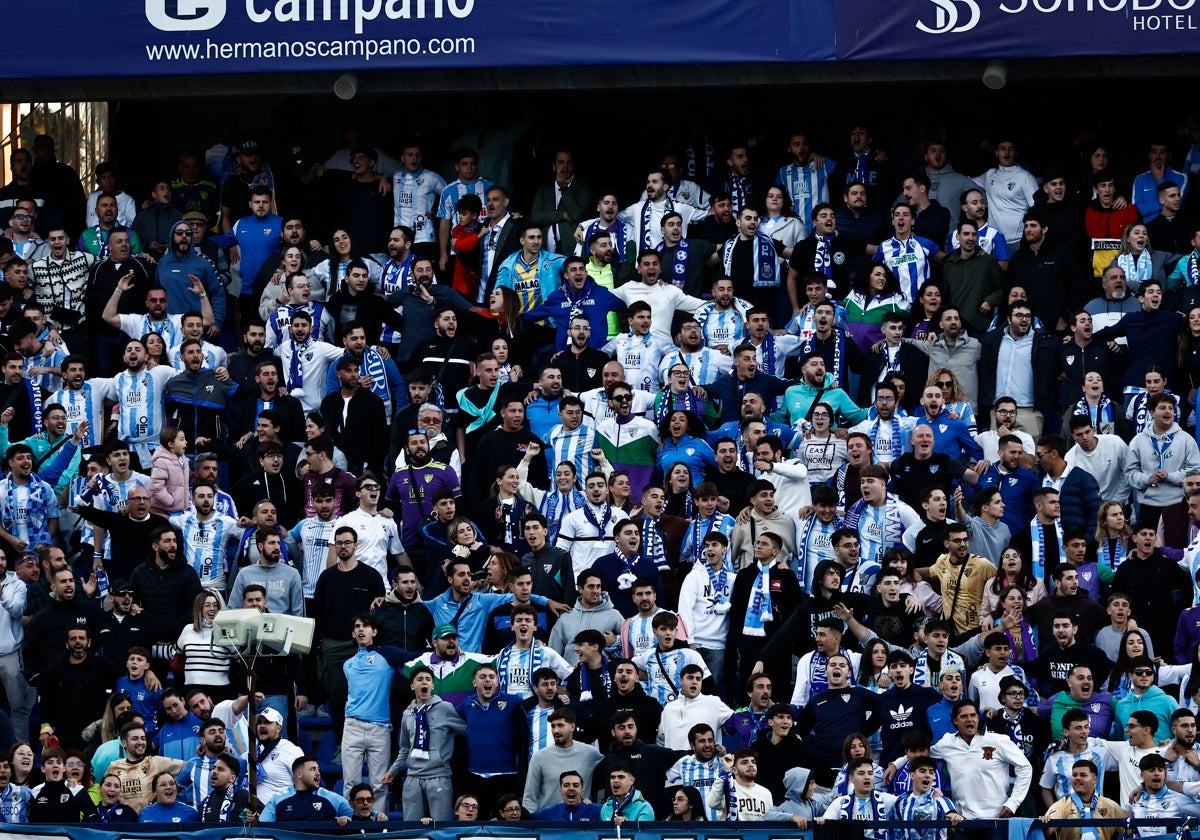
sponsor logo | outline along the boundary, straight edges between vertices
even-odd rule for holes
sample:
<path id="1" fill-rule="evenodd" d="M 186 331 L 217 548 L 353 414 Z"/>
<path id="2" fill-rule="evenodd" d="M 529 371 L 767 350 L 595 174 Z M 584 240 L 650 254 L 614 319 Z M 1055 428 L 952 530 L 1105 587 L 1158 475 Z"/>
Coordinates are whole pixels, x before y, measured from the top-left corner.
<path id="1" fill-rule="evenodd" d="M 976 0 L 929 0 L 935 8 L 932 25 L 923 20 L 918 20 L 914 26 L 920 31 L 936 35 L 965 32 L 974 28 L 980 21 L 980 8 Z"/>
<path id="2" fill-rule="evenodd" d="M 209 30 L 221 23 L 226 13 L 226 0 L 145 0 L 145 12 L 148 22 L 157 29 L 168 32 Z"/>

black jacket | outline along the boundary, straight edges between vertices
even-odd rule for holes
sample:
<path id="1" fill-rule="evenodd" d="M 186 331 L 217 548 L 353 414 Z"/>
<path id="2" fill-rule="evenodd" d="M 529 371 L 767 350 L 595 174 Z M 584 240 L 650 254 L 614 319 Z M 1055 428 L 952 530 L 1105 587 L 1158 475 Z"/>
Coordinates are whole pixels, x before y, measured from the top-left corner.
<path id="1" fill-rule="evenodd" d="M 349 472 L 360 476 L 367 470 L 372 471 L 383 481 L 390 471 L 384 470 L 390 436 L 383 402 L 374 394 L 360 387 L 351 398 L 347 417 L 343 419 L 343 399 L 339 390 L 327 395 L 321 404 L 321 413 L 324 418 L 327 432 L 346 456 Z"/>
<path id="2" fill-rule="evenodd" d="M 1045 412 L 1055 412 L 1057 408 L 1057 382 L 1056 375 L 1058 352 L 1062 342 L 1054 333 L 1047 331 L 1035 331 L 1031 356 L 1034 388 L 1034 408 Z M 1005 395 L 996 393 L 997 381 L 997 367 L 1001 341 L 1008 331 L 997 328 L 981 340 L 981 354 L 979 364 L 979 382 L 978 405 L 991 407 L 996 397 Z M 990 423 L 990 411 L 981 411 L 976 417 L 981 430 Z"/>
<path id="3" fill-rule="evenodd" d="M 130 578 L 131 587 L 134 591 L 134 599 L 143 606 L 142 616 L 148 633 L 155 642 L 175 642 L 183 628 L 193 621 L 193 605 L 195 597 L 203 590 L 196 571 L 184 561 L 181 549 L 174 563 L 166 567 L 159 567 L 154 560 L 147 561 L 135 568 Z"/>
<path id="4" fill-rule="evenodd" d="M 617 693 L 614 684 L 612 696 L 605 700 L 599 700 L 587 704 L 586 717 L 582 719 L 581 728 L 583 735 L 582 739 L 587 741 L 596 740 L 602 752 L 607 752 L 612 742 L 611 729 L 611 719 L 617 712 L 627 711 L 635 716 L 639 733 L 656 733 L 661 719 L 662 707 L 655 699 L 647 695 L 641 685 L 637 684 L 629 694 L 624 696 Z"/>
<path id="5" fill-rule="evenodd" d="M 99 609 L 84 597 L 82 592 L 77 591 L 75 599 L 67 601 L 52 600 L 49 605 L 35 614 L 25 629 L 23 652 L 26 677 L 31 684 L 35 684 L 39 673 L 66 655 L 67 630 L 82 627 L 87 629 L 94 644 L 99 638 L 102 616 Z"/>
<path id="6" fill-rule="evenodd" d="M 103 528 L 110 534 L 112 542 L 110 558 L 104 564 L 110 580 L 130 578 L 137 565 L 150 556 L 151 532 L 160 526 L 169 524 L 168 518 L 151 512 L 145 521 L 135 521 L 124 513 L 106 511 L 83 505 L 77 512 L 80 517 Z"/>
<path id="7" fill-rule="evenodd" d="M 427 606 L 420 599 L 406 605 L 400 602 L 392 591 L 388 593 L 383 604 L 371 611 L 371 615 L 380 622 L 380 633 L 375 643 L 381 645 L 390 645 L 413 651 L 419 651 L 427 648 L 434 628 L 434 620 Z"/>
<path id="8" fill-rule="evenodd" d="M 608 784 L 611 767 L 620 764 L 629 764 L 638 780 L 651 780 L 665 779 L 668 770 L 681 757 L 688 754 L 645 742 L 639 738 L 627 747 L 615 744 L 610 745 L 607 753 L 593 772 L 593 786 L 597 792 L 596 801 L 601 801 L 611 795 Z M 653 807 L 657 816 L 661 817 L 670 812 L 666 786 L 644 781 L 640 781 L 639 788 L 647 802 Z"/>

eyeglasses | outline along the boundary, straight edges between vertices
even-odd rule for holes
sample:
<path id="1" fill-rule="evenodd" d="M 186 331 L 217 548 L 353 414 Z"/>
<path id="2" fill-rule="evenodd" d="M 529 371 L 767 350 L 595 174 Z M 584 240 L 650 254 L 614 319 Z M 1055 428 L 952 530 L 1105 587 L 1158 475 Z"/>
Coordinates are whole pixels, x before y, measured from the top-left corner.
<path id="1" fill-rule="evenodd" d="M 501 809 L 501 813 L 513 813 L 520 814 L 522 809 L 520 805 L 512 805 Z"/>
<path id="2" fill-rule="evenodd" d="M 361 803 L 365 804 L 374 802 L 374 797 L 371 795 L 361 795 L 354 797 L 352 801 L 355 803 Z"/>
<path id="3" fill-rule="evenodd" d="M 829 413 L 825 412 L 813 412 L 811 416 L 813 419 L 820 418 L 828 419 L 830 417 Z"/>
<path id="4" fill-rule="evenodd" d="M 73 768 L 77 768 L 81 769 L 85 767 L 84 763 L 80 761 L 68 761 L 65 766 L 69 769 Z"/>
<path id="5" fill-rule="evenodd" d="M 996 409 L 995 412 L 998 416 L 1011 416 L 1017 413 L 1015 409 Z"/>
<path id="6" fill-rule="evenodd" d="M 953 387 L 954 383 L 953 381 L 936 381 L 935 385 L 940 388 L 948 388 Z"/>
<path id="7" fill-rule="evenodd" d="M 1015 689 L 1004 692 L 1003 696 L 1008 697 L 1025 697 L 1025 692 L 1019 689 Z"/>
<path id="8" fill-rule="evenodd" d="M 340 541 L 335 541 L 334 545 L 337 547 L 350 547 L 355 545 L 357 541 L 351 540 L 338 540 Z"/>
<path id="9" fill-rule="evenodd" d="M 1154 672 L 1152 668 L 1137 668 L 1132 671 L 1132 675 L 1139 676 L 1152 676 Z"/>
<path id="10" fill-rule="evenodd" d="M 958 538 L 947 538 L 947 541 L 951 543 L 960 544 L 969 542 L 969 538 L 965 537 Z"/>
<path id="11" fill-rule="evenodd" d="M 462 802 L 459 807 L 462 809 L 474 810 L 478 810 L 479 806 L 477 803 Z"/>
<path id="12" fill-rule="evenodd" d="M 275 452 L 273 453 L 267 453 L 261 456 L 264 459 L 283 459 L 283 454 Z"/>

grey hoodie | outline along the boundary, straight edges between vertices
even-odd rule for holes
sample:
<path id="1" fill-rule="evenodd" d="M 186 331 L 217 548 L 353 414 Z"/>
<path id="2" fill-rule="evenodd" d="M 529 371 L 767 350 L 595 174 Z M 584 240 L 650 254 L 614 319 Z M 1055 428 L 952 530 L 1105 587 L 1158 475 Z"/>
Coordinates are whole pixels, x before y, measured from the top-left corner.
<path id="1" fill-rule="evenodd" d="M 1183 480 L 1189 470 L 1200 468 L 1200 451 L 1194 438 L 1174 423 L 1164 436 L 1155 436 L 1152 421 L 1143 432 L 1134 436 L 1130 442 L 1125 464 L 1125 478 L 1141 503 L 1157 507 L 1164 507 L 1179 501 L 1181 497 Z M 1149 478 L 1159 468 L 1160 462 L 1168 474 L 1168 479 L 1155 485 L 1149 485 Z M 1163 438 L 1174 435 L 1164 450 L 1164 457 L 1160 460 L 1156 446 L 1163 448 Z"/>
<path id="2" fill-rule="evenodd" d="M 416 717 L 413 709 L 406 709 L 402 717 L 399 736 L 399 754 L 388 772 L 397 777 L 401 768 L 408 767 L 408 776 L 424 778 L 450 777 L 450 762 L 454 749 L 455 735 L 466 732 L 466 723 L 452 705 L 435 694 L 431 696 L 428 712 L 428 722 L 430 733 L 429 757 L 419 758 L 411 755 L 416 735 Z"/>
<path id="3" fill-rule="evenodd" d="M 793 767 L 786 771 L 784 777 L 786 792 L 784 800 L 770 809 L 764 817 L 765 821 L 787 821 L 798 815 L 810 821 L 822 815 L 832 800 L 832 794 L 815 791 L 812 799 L 805 799 L 804 794 L 811 778 L 811 771 L 803 767 Z"/>
<path id="4" fill-rule="evenodd" d="M 570 665 L 574 666 L 579 661 L 573 645 L 576 634 L 582 630 L 593 629 L 603 632 L 611 632 L 619 637 L 624 618 L 613 606 L 608 594 L 603 592 L 599 604 L 592 608 L 583 607 L 581 598 L 577 599 L 573 609 L 559 617 L 551 633 L 548 645 L 562 655 Z"/>

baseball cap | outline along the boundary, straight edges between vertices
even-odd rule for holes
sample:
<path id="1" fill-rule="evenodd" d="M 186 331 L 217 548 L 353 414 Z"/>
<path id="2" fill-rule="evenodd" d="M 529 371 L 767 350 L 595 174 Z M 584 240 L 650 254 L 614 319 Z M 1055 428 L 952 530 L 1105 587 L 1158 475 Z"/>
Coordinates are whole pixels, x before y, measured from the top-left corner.
<path id="1" fill-rule="evenodd" d="M 261 710 L 257 713 L 257 718 L 264 718 L 271 722 L 278 724 L 282 726 L 284 722 L 283 718 L 279 711 L 270 707 L 268 707 Z"/>
<path id="2" fill-rule="evenodd" d="M 361 367 L 360 361 L 351 356 L 347 355 L 338 360 L 336 367 L 336 371 L 340 371 L 352 366 L 357 367 Z"/>
<path id="3" fill-rule="evenodd" d="M 447 623 L 436 626 L 431 637 L 434 639 L 442 639 L 452 637 L 458 638 L 459 634 L 458 628 L 452 624 Z"/>
<path id="4" fill-rule="evenodd" d="M 260 150 L 259 145 L 255 139 L 246 139 L 236 145 L 235 150 L 235 154 L 257 154 Z"/>

